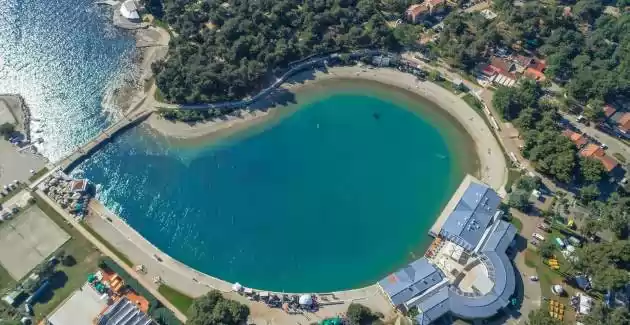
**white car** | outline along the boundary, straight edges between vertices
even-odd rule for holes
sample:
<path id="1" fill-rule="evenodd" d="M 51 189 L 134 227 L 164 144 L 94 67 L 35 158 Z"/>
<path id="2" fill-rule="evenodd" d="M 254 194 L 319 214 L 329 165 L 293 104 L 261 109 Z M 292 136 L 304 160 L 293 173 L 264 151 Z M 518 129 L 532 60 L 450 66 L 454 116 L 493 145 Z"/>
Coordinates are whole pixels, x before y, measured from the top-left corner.
<path id="1" fill-rule="evenodd" d="M 532 235 L 532 237 L 541 241 L 544 241 L 545 239 L 545 237 L 538 233 L 534 232 Z"/>
<path id="2" fill-rule="evenodd" d="M 604 149 L 604 150 L 608 148 L 609 147 L 605 144 L 603 142 L 600 146 L 600 148 Z"/>

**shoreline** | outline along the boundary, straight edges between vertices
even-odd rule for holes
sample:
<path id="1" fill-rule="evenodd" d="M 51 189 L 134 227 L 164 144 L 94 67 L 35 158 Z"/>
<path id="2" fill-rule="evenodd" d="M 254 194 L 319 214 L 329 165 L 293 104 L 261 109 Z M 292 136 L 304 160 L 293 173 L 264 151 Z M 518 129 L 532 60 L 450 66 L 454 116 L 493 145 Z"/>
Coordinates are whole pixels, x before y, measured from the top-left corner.
<path id="1" fill-rule="evenodd" d="M 370 69 L 353 66 L 351 67 L 332 67 L 325 71 L 313 70 L 298 73 L 289 79 L 278 89 L 291 92 L 298 91 L 302 88 L 331 80 L 342 79 L 367 80 L 398 88 L 412 93 L 433 104 L 454 119 L 454 127 L 463 127 L 474 144 L 479 163 L 478 175 L 480 179 L 495 189 L 501 194 L 505 194 L 504 186 L 507 180 L 507 166 L 500 146 L 493 134 L 483 119 L 477 112 L 458 96 L 436 84 L 428 81 L 419 81 L 413 75 L 389 68 L 376 68 Z M 150 130 L 168 139 L 185 143 L 189 143 L 211 138 L 226 132 L 235 132 L 261 124 L 279 114 L 287 107 L 282 105 L 273 105 L 273 100 L 265 99 L 247 108 L 240 109 L 223 119 L 216 119 L 206 122 L 191 124 L 183 122 L 173 122 L 165 119 L 156 114 L 149 117 L 145 123 Z"/>

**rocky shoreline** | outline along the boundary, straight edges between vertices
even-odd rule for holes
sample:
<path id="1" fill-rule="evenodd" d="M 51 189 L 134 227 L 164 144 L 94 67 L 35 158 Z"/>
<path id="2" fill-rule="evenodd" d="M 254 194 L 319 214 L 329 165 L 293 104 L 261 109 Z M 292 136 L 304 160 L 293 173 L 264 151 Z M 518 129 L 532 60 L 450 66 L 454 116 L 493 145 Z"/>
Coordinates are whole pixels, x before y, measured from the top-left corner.
<path id="1" fill-rule="evenodd" d="M 30 128 L 31 120 L 31 114 L 30 109 L 26 103 L 23 97 L 19 94 L 0 94 L 0 100 L 4 101 L 8 107 L 17 118 L 18 113 L 20 117 L 17 122 L 17 127 L 21 128 L 27 142 L 31 143 L 31 132 Z M 14 112 L 17 109 L 16 105 L 12 105 L 6 100 L 13 100 L 18 102 L 19 112 Z"/>

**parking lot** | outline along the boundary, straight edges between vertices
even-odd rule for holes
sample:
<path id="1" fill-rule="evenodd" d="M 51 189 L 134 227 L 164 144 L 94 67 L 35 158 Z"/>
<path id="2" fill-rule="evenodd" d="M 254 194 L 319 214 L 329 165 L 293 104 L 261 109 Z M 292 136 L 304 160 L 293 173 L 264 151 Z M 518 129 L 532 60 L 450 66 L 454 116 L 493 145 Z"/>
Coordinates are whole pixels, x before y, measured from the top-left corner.
<path id="1" fill-rule="evenodd" d="M 70 236 L 45 215 L 37 206 L 31 206 L 15 216 L 12 220 L 3 222 L 0 226 L 0 263 L 16 281 L 27 275 L 34 268 L 59 248 L 63 244 L 70 239 Z"/>

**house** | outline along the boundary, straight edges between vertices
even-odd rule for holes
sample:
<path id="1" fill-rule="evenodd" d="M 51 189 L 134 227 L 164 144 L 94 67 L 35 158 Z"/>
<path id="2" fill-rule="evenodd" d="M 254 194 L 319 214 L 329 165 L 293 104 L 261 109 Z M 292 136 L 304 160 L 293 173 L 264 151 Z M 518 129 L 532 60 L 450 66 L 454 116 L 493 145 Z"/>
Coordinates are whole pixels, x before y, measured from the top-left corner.
<path id="1" fill-rule="evenodd" d="M 427 0 L 423 2 L 424 3 L 411 5 L 405 12 L 405 18 L 412 23 L 420 23 L 428 17 L 441 12 L 445 9 L 446 5 L 446 0 Z"/>
<path id="2" fill-rule="evenodd" d="M 88 184 L 88 180 L 86 179 L 78 179 L 76 180 L 72 180 L 70 183 L 69 188 L 70 192 L 77 193 L 83 193 L 86 191 Z"/>
<path id="3" fill-rule="evenodd" d="M 595 159 L 600 161 L 604 167 L 605 170 L 610 173 L 618 167 L 619 163 L 615 159 L 610 157 L 606 155 L 604 149 L 593 143 L 589 143 L 580 151 L 580 155 L 583 157 Z"/>
<path id="4" fill-rule="evenodd" d="M 508 60 L 502 58 L 496 57 L 492 57 L 490 61 L 490 65 L 497 69 L 498 72 L 504 74 L 508 74 L 512 73 L 516 71 L 516 65 L 512 62 Z"/>
<path id="5" fill-rule="evenodd" d="M 588 142 L 588 140 L 581 134 L 568 129 L 565 129 L 562 133 L 562 134 L 570 139 L 576 146 L 579 149 L 585 146 Z"/>
<path id="6" fill-rule="evenodd" d="M 603 108 L 604 115 L 606 119 L 610 118 L 618 111 L 614 107 L 608 104 L 606 104 Z"/>
<path id="7" fill-rule="evenodd" d="M 517 76 L 513 73 L 516 71 L 516 66 L 513 62 L 499 57 L 493 56 L 489 64 L 482 65 L 478 67 L 479 72 L 487 78 L 491 82 L 503 86 L 511 87 L 515 85 L 517 80 Z"/>
<path id="8" fill-rule="evenodd" d="M 626 111 L 621 118 L 618 123 L 617 128 L 621 133 L 627 137 L 630 137 L 630 113 Z"/>
<path id="9" fill-rule="evenodd" d="M 544 70 L 546 69 L 546 61 L 527 56 L 519 55 L 514 59 L 517 65 L 517 72 L 523 73 L 523 76 L 536 81 L 544 81 L 546 78 L 544 74 Z"/>

